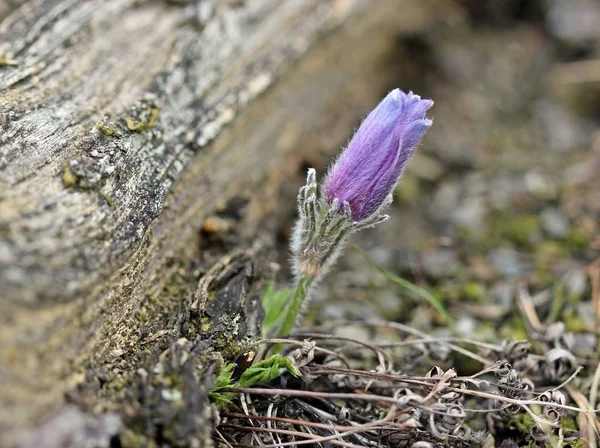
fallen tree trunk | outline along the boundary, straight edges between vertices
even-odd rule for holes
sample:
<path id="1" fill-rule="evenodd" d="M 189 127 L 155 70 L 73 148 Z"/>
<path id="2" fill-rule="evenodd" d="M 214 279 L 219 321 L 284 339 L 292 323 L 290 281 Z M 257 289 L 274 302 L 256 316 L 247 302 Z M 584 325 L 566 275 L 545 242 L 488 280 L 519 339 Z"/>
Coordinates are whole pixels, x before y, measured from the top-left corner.
<path id="1" fill-rule="evenodd" d="M 118 431 L 123 447 L 153 439 L 179 445 L 202 444 L 210 437 L 211 414 L 207 393 L 217 353 L 227 358 L 239 355 L 248 337 L 256 335 L 261 321 L 259 298 L 265 281 L 274 276 L 270 267 L 277 228 L 293 214 L 296 185 L 286 185 L 286 179 L 297 179 L 304 155 L 319 148 L 331 153 L 344 142 L 359 116 L 394 82 L 394 72 L 386 63 L 397 34 L 417 30 L 432 19 L 418 1 L 407 0 L 399 11 L 395 2 L 276 0 L 173 2 L 128 0 L 50 0 L 0 5 L 0 173 L 0 383 L 0 444 L 76 445 L 92 426 L 107 440 Z M 205 293 L 206 305 L 196 310 L 192 307 L 196 295 Z M 108 412 L 114 420 L 88 417 Z M 76 402 L 78 411 L 64 405 Z"/>

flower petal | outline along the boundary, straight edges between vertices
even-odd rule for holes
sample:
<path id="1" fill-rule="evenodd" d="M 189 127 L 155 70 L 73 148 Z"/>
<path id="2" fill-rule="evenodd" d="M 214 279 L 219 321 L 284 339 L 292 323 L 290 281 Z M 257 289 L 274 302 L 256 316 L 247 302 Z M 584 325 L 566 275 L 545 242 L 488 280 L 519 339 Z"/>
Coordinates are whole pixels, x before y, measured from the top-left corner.
<path id="1" fill-rule="evenodd" d="M 365 219 L 378 210 L 395 186 L 414 150 L 432 123 L 425 115 L 434 102 L 430 100 L 424 100 L 411 92 L 407 94 L 396 88 L 388 94 L 364 120 L 346 148 L 329 171 L 323 184 L 322 196 L 330 206 L 336 198 L 342 203 L 346 201 L 351 205 L 353 219 L 359 221 Z"/>

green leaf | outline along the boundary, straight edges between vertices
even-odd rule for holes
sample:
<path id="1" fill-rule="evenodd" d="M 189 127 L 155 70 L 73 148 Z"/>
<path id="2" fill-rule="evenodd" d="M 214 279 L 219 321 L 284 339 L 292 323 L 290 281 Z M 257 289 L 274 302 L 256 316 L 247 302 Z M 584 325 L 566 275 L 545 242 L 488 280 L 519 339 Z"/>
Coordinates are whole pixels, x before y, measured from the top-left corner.
<path id="1" fill-rule="evenodd" d="M 363 256 L 368 263 L 382 274 L 389 280 L 407 289 L 416 295 L 421 297 L 427 301 L 444 319 L 446 323 L 452 322 L 452 318 L 448 312 L 443 306 L 431 293 L 419 286 L 392 273 L 377 265 L 367 253 L 360 247 L 356 245 L 352 247 Z"/>
<path id="2" fill-rule="evenodd" d="M 215 382 L 210 391 L 209 395 L 217 405 L 219 407 L 231 403 L 233 393 L 223 390 L 233 386 L 231 378 L 235 364 L 233 363 L 223 363 L 221 366 Z"/>
<path id="3" fill-rule="evenodd" d="M 244 388 L 267 383 L 272 380 L 282 375 L 282 373 L 287 372 L 296 377 L 300 377 L 300 372 L 289 359 L 278 355 L 274 355 L 267 359 L 261 361 L 244 371 L 239 379 L 234 382 L 231 378 L 235 364 L 231 363 L 224 363 L 220 369 L 214 384 L 209 393 L 212 400 L 220 407 L 232 403 L 233 392 L 228 392 L 227 389 L 234 388 Z"/>
<path id="4" fill-rule="evenodd" d="M 260 384 L 264 384 L 280 376 L 285 371 L 296 377 L 300 377 L 300 373 L 290 360 L 280 355 L 274 355 L 269 358 L 259 362 L 246 370 L 235 384 L 235 387 L 249 387 Z"/>
<path id="5" fill-rule="evenodd" d="M 262 326 L 262 331 L 263 337 L 266 337 L 270 329 L 279 325 L 284 316 L 285 304 L 291 293 L 291 289 L 287 288 L 277 289 L 273 284 L 269 284 L 264 293 L 262 299 L 262 305 L 265 312 L 265 315 Z"/>

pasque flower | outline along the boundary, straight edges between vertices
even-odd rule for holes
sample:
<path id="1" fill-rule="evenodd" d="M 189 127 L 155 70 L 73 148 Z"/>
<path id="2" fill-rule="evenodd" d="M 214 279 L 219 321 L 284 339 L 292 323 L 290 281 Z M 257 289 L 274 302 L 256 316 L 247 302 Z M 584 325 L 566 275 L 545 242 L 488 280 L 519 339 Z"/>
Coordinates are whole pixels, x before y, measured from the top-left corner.
<path id="1" fill-rule="evenodd" d="M 425 117 L 425 113 L 434 103 L 430 100 L 424 100 L 411 92 L 406 94 L 397 88 L 389 93 L 365 119 L 345 150 L 330 170 L 322 188 L 322 196 L 330 207 L 336 198 L 342 204 L 348 201 L 352 214 L 352 220 L 359 221 L 368 218 L 380 208 L 394 189 L 408 161 L 427 130 L 433 122 Z"/>
<path id="2" fill-rule="evenodd" d="M 392 193 L 410 158 L 432 122 L 424 115 L 433 104 L 432 100 L 423 100 L 417 95 L 394 89 L 381 102 L 365 119 L 346 148 L 329 171 L 320 190 L 320 201 L 315 169 L 309 168 L 306 185 L 300 189 L 298 197 L 298 218 L 291 243 L 291 248 L 295 277 L 295 285 L 278 334 L 283 337 L 290 332 L 306 304 L 312 290 L 338 257 L 349 235 L 362 229 L 375 226 L 389 218 L 381 212 L 392 202 Z"/>

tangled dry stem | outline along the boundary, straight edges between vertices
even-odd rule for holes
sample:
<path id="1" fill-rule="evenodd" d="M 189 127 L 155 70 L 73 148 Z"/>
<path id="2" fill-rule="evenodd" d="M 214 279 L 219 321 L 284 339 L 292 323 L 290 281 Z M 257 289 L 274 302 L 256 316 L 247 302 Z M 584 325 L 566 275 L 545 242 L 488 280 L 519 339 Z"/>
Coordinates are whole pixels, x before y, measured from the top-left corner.
<path id="1" fill-rule="evenodd" d="M 264 347 L 274 343 L 285 343 L 290 349 L 288 356 L 302 372 L 302 379 L 283 377 L 259 387 L 229 389 L 238 397 L 233 406 L 221 412 L 215 440 L 226 446 L 263 446 L 272 447 L 297 445 L 334 446 L 461 447 L 481 446 L 506 435 L 531 441 L 536 446 L 568 446 L 580 437 L 595 440 L 600 430 L 597 411 L 590 404 L 597 395 L 590 392 L 590 401 L 581 403 L 582 389 L 597 387 L 600 368 L 591 369 L 591 377 L 582 378 L 583 364 L 592 364 L 593 360 L 579 359 L 572 355 L 550 356 L 550 352 L 558 350 L 568 351 L 568 347 L 562 346 L 564 328 L 559 325 L 537 328 L 537 345 L 542 345 L 547 354 L 533 354 L 528 341 L 506 341 L 502 345 L 480 342 L 464 338 L 433 338 L 419 331 L 394 322 L 365 321 L 351 323 L 373 331 L 393 328 L 414 338 L 398 342 L 366 342 L 335 334 L 336 328 L 350 323 L 338 321 L 335 326 L 308 329 L 292 337 L 258 341 L 255 345 Z M 469 375 L 459 375 L 451 366 L 456 364 L 457 356 L 480 363 L 480 369 Z M 564 423 L 579 417 L 588 422 L 587 427 L 569 432 Z"/>

